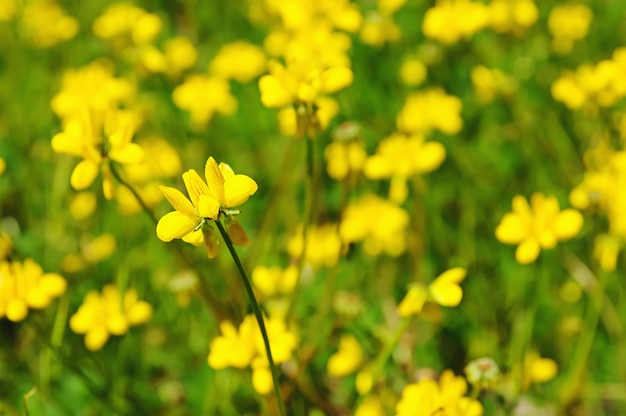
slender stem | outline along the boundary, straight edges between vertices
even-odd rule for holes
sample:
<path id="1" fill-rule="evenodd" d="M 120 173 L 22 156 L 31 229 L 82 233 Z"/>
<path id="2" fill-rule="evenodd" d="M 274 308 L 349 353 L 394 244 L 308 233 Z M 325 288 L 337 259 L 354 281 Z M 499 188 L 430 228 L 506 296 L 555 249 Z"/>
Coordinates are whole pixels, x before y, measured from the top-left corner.
<path id="1" fill-rule="evenodd" d="M 266 329 L 263 316 L 259 305 L 254 294 L 253 288 L 231 240 L 219 219 L 215 222 L 221 234 L 237 268 L 244 285 L 253 309 L 254 314 L 260 329 L 268 359 L 273 380 L 275 396 L 280 415 L 286 416 L 286 412 L 279 388 L 278 371 L 273 359 L 269 342 L 269 338 Z"/>

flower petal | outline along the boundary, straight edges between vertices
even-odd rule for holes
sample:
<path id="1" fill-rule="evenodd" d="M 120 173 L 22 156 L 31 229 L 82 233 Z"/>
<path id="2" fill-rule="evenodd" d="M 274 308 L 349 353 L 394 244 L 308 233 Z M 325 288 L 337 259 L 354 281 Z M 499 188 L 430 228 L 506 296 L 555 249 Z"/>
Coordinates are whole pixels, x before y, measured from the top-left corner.
<path id="1" fill-rule="evenodd" d="M 423 144 L 416 159 L 416 167 L 419 173 L 425 173 L 431 172 L 438 168 L 444 160 L 446 156 L 446 151 L 444 146 L 438 142 L 428 142 Z"/>
<path id="2" fill-rule="evenodd" d="M 216 199 L 220 204 L 224 204 L 224 177 L 215 160 L 213 157 L 209 157 L 205 165 L 205 178 L 206 178 L 209 190 L 209 195 Z"/>
<path id="3" fill-rule="evenodd" d="M 408 317 L 420 313 L 427 299 L 427 293 L 424 287 L 420 286 L 411 286 L 405 297 L 398 306 L 397 309 L 398 314 L 403 317 Z"/>
<path id="4" fill-rule="evenodd" d="M 521 264 L 530 264 L 536 260 L 540 252 L 540 248 L 539 244 L 536 240 L 532 239 L 526 239 L 519 245 L 516 251 L 515 256 L 517 261 Z"/>
<path id="5" fill-rule="evenodd" d="M 454 307 L 458 305 L 462 299 L 463 295 L 462 289 L 458 284 L 447 282 L 442 282 L 436 281 L 428 287 L 431 295 L 435 301 L 439 304 L 443 306 L 450 307 Z"/>
<path id="6" fill-rule="evenodd" d="M 467 274 L 467 271 L 463 268 L 457 267 L 448 270 L 439 275 L 436 279 L 434 283 L 451 283 L 458 284 L 463 281 Z"/>
<path id="7" fill-rule="evenodd" d="M 179 212 L 189 217 L 193 217 L 196 216 L 196 211 L 194 207 L 190 201 L 177 189 L 172 187 L 163 186 L 159 186 L 159 188 L 163 194 L 173 207 Z"/>
<path id="8" fill-rule="evenodd" d="M 236 207 L 244 203 L 252 195 L 258 190 L 258 186 L 254 180 L 247 176 L 239 174 L 240 175 L 235 175 L 227 179 L 224 184 L 224 207 L 227 208 Z"/>
<path id="9" fill-rule="evenodd" d="M 174 239 L 182 238 L 191 232 L 197 226 L 198 222 L 194 219 L 178 211 L 173 211 L 162 217 L 158 222 L 156 231 L 159 239 L 165 242 L 169 242 Z"/>
<path id="10" fill-rule="evenodd" d="M 70 182 L 72 187 L 76 190 L 83 190 L 89 187 L 93 183 L 99 172 L 99 164 L 89 160 L 82 160 L 74 169 L 71 175 Z"/>
<path id="11" fill-rule="evenodd" d="M 198 207 L 199 201 L 201 195 L 210 195 L 209 189 L 206 183 L 202 179 L 199 175 L 194 169 L 190 169 L 182 175 L 188 194 L 192 203 L 196 207 Z"/>
<path id="12" fill-rule="evenodd" d="M 554 231 L 558 239 L 562 241 L 570 239 L 576 236 L 580 231 L 583 225 L 583 216 L 579 211 L 572 209 L 566 209 L 558 214 L 554 227 Z"/>
<path id="13" fill-rule="evenodd" d="M 205 195 L 201 195 L 198 204 L 198 213 L 200 217 L 205 218 L 216 219 L 218 216 L 220 206 L 220 202 L 216 199 L 211 196 Z"/>
<path id="14" fill-rule="evenodd" d="M 122 164 L 135 164 L 143 161 L 145 157 L 145 153 L 142 147 L 135 143 L 130 143 L 115 149 L 111 150 L 109 154 L 110 158 Z"/>
<path id="15" fill-rule="evenodd" d="M 524 222 L 521 216 L 516 213 L 507 213 L 502 219 L 495 232 L 497 240 L 505 244 L 517 244 L 523 240 L 528 235 L 529 231 Z"/>

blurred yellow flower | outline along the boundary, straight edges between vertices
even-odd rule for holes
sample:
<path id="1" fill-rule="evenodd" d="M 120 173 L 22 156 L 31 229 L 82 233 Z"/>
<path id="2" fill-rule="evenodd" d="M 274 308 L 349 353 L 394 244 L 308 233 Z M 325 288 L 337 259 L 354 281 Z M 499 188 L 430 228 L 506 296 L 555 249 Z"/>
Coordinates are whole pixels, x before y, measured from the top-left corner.
<path id="1" fill-rule="evenodd" d="M 510 76 L 495 68 L 491 69 L 481 65 L 480 65 L 473 68 L 471 74 L 471 80 L 479 102 L 488 103 L 494 100 L 497 95 L 511 95 L 517 88 L 515 81 Z"/>
<path id="2" fill-rule="evenodd" d="M 74 37 L 78 31 L 79 25 L 76 19 L 66 14 L 64 10 L 53 0 L 31 0 L 26 3 L 20 19 L 20 26 L 23 36 L 39 48 L 48 48 Z"/>
<path id="3" fill-rule="evenodd" d="M 1 176 L 5 173 L 6 169 L 6 162 L 4 158 L 0 157 L 0 176 Z"/>
<path id="4" fill-rule="evenodd" d="M 230 115 L 234 114 L 238 106 L 236 98 L 231 94 L 229 82 L 223 78 L 197 74 L 186 77 L 183 83 L 179 85 L 174 89 L 172 97 L 176 106 L 182 109 L 190 112 L 192 125 L 197 128 L 203 127 L 210 122 L 215 112 L 225 115 Z"/>
<path id="5" fill-rule="evenodd" d="M 363 168 L 367 159 L 367 155 L 362 141 L 356 140 L 348 141 L 334 141 L 328 144 L 324 152 L 324 155 L 327 162 L 326 166 L 328 175 L 335 180 L 341 180 L 346 179 L 349 175 L 360 172 Z"/>
<path id="6" fill-rule="evenodd" d="M 355 372 L 362 364 L 364 359 L 364 355 L 361 347 L 357 339 L 352 334 L 347 334 L 340 337 L 338 351 L 331 355 L 327 363 L 327 373 L 333 377 L 344 377 Z"/>
<path id="7" fill-rule="evenodd" d="M 554 197 L 547 197 L 540 193 L 534 193 L 530 199 L 530 205 L 527 199 L 520 195 L 515 196 L 512 203 L 513 212 L 505 215 L 496 229 L 496 237 L 500 242 L 513 245 L 518 244 L 515 256 L 517 261 L 521 264 L 528 264 L 534 262 L 537 258 L 541 249 L 550 249 L 555 247 L 558 241 L 565 241 L 577 236 L 583 224 L 583 217 L 579 211 L 572 209 L 560 210 L 558 200 Z"/>
<path id="8" fill-rule="evenodd" d="M 252 274 L 252 280 L 254 287 L 266 297 L 272 296 L 278 294 L 290 294 L 294 289 L 298 279 L 298 266 L 292 265 L 284 269 L 276 266 L 272 267 L 258 266 L 253 269 Z"/>
<path id="9" fill-rule="evenodd" d="M 467 382 L 460 376 L 455 376 L 451 370 L 445 370 L 441 375 L 438 382 L 434 380 L 425 378 L 416 383 L 406 385 L 403 390 L 401 399 L 396 406 L 396 416 L 433 416 L 439 413 L 449 416 L 481 416 L 483 413 L 483 406 L 476 400 L 465 396 L 467 389 Z"/>
<path id="10" fill-rule="evenodd" d="M 422 84 L 426 78 L 427 74 L 427 67 L 423 62 L 416 58 L 411 57 L 404 60 L 401 66 L 400 71 L 400 79 L 405 85 L 410 86 L 417 86 Z"/>
<path id="11" fill-rule="evenodd" d="M 461 116 L 462 104 L 461 100 L 454 96 L 446 94 L 440 87 L 422 92 L 413 93 L 408 96 L 403 106 L 396 119 L 396 125 L 399 131 L 406 133 L 426 133 L 432 129 L 436 129 L 447 134 L 457 134 L 461 129 L 463 124 Z"/>
<path id="12" fill-rule="evenodd" d="M 132 4 L 119 2 L 111 5 L 99 16 L 95 19 L 92 27 L 95 34 L 102 39 L 121 41 L 132 41 L 133 44 L 138 45 L 146 44 L 152 42 L 161 31 L 162 27 L 161 19 L 155 14 L 149 13 L 145 10 Z M 118 39 L 124 37 L 128 39 Z"/>
<path id="13" fill-rule="evenodd" d="M 569 53 L 573 48 L 575 41 L 584 39 L 588 32 L 591 21 L 593 17 L 593 12 L 589 7 L 583 4 L 557 4 L 550 12 L 548 20 L 548 27 L 552 37 L 552 47 L 555 52 L 565 55 Z"/>
<path id="14" fill-rule="evenodd" d="M 72 199 L 69 207 L 69 211 L 73 218 L 77 220 L 82 220 L 87 218 L 91 216 L 95 210 L 97 206 L 97 198 L 94 192 L 87 191 L 82 192 L 78 192 Z"/>
<path id="15" fill-rule="evenodd" d="M 538 20 L 539 14 L 538 9 L 533 0 L 492 0 L 488 7 L 490 20 L 489 24 L 494 31 L 501 33 L 511 32 L 518 34 L 530 27 Z"/>
<path id="16" fill-rule="evenodd" d="M 106 285 L 101 292 L 91 291 L 86 295 L 82 304 L 77 311 L 70 319 L 69 323 L 71 330 L 78 334 L 85 334 L 85 345 L 88 350 L 95 351 L 101 349 L 106 343 L 111 335 L 122 335 L 128 332 L 130 326 L 140 325 L 148 321 L 152 316 L 152 306 L 146 302 L 138 300 L 137 292 L 131 288 L 126 290 L 122 298 L 117 287 L 113 285 Z"/>
<path id="17" fill-rule="evenodd" d="M 353 416 L 385 416 L 386 414 L 382 406 L 381 402 L 379 398 L 375 396 L 367 396 L 363 401 L 356 410 Z"/>
<path id="18" fill-rule="evenodd" d="M 440 143 L 432 141 L 427 142 L 422 134 L 418 133 L 409 135 L 395 133 L 380 142 L 375 154 L 369 157 L 366 161 L 363 172 L 368 179 L 391 179 L 391 184 L 389 192 L 389 197 L 393 202 L 400 203 L 404 202 L 408 195 L 408 187 L 406 181 L 414 175 L 428 173 L 437 169 L 445 159 L 446 153 L 444 146 Z"/>
<path id="19" fill-rule="evenodd" d="M 164 186 L 159 187 L 167 199 L 175 209 L 161 218 L 158 223 L 156 229 L 158 238 L 165 242 L 169 242 L 173 239 L 182 239 L 187 242 L 196 245 L 213 243 L 203 236 L 202 225 L 208 220 L 217 220 L 222 213 L 228 216 L 233 215 L 227 211 L 244 203 L 258 188 L 256 182 L 246 175 L 236 175 L 230 166 L 224 163 L 217 164 L 213 157 L 209 157 L 205 165 L 206 184 L 194 169 L 189 170 L 183 174 L 183 179 L 191 201 L 175 188 Z M 217 253 L 217 246 L 211 246 L 207 245 L 209 258 L 213 258 Z"/>
<path id="20" fill-rule="evenodd" d="M 400 27 L 393 21 L 393 14 L 399 10 L 406 2 L 406 0 L 376 0 L 377 9 L 365 15 L 360 33 L 360 37 L 363 43 L 373 46 L 381 46 L 386 43 L 396 41 L 401 37 Z"/>
<path id="21" fill-rule="evenodd" d="M 86 261 L 90 263 L 97 263 L 111 256 L 114 252 L 117 246 L 115 238 L 111 233 L 104 233 L 95 238 L 92 239 L 81 245 L 81 254 Z"/>
<path id="22" fill-rule="evenodd" d="M 166 63 L 166 73 L 172 77 L 177 77 L 185 70 L 191 68 L 196 63 L 198 55 L 197 49 L 189 39 L 183 36 L 178 36 L 168 40 L 164 43 L 163 52 Z"/>
<path id="23" fill-rule="evenodd" d="M 442 306 L 449 307 L 455 307 L 459 305 L 463 296 L 463 292 L 460 284 L 465 278 L 467 273 L 465 269 L 458 267 L 447 270 L 440 275 L 427 287 L 420 283 L 410 285 L 407 294 L 397 307 L 398 314 L 403 317 L 407 317 L 419 314 L 422 310 L 424 305 L 428 300 L 433 301 Z"/>
<path id="24" fill-rule="evenodd" d="M 623 238 L 610 234 L 599 234 L 594 241 L 593 255 L 596 260 L 604 271 L 614 271 L 617 265 L 617 263 L 619 252 L 624 246 Z"/>
<path id="25" fill-rule="evenodd" d="M 524 359 L 524 391 L 532 383 L 543 383 L 549 381 L 555 377 L 558 371 L 557 363 L 553 360 L 548 358 L 542 358 L 536 351 L 532 351 L 527 353 Z"/>
<path id="26" fill-rule="evenodd" d="M 4 317 L 14 322 L 22 321 L 27 317 L 29 309 L 43 309 L 49 306 L 53 299 L 62 295 L 66 291 L 67 283 L 63 277 L 55 273 L 44 273 L 40 265 L 31 259 L 27 259 L 21 262 L 0 261 L 0 319 Z"/>
<path id="27" fill-rule="evenodd" d="M 218 53 L 209 64 L 209 72 L 222 78 L 235 80 L 242 83 L 248 82 L 259 76 L 266 71 L 266 59 L 265 54 L 260 47 L 244 41 L 237 41 L 222 46 Z"/>
<path id="28" fill-rule="evenodd" d="M 338 233 L 336 224 L 329 223 L 322 225 L 310 225 L 307 232 L 307 239 L 305 261 L 315 269 L 324 266 L 331 267 L 337 264 L 341 253 L 341 240 Z M 292 258 L 297 259 L 302 256 L 303 248 L 303 231 L 302 226 L 299 226 L 295 234 L 288 240 L 286 248 L 288 253 Z"/>
<path id="29" fill-rule="evenodd" d="M 335 100 L 329 97 L 321 96 L 312 105 L 315 109 L 314 113 L 309 121 L 311 125 L 307 126 L 310 130 L 325 130 L 331 121 L 339 113 L 339 105 Z M 302 137 L 303 130 L 301 133 L 298 129 L 305 126 L 299 125 L 299 116 L 298 111 L 294 106 L 290 105 L 280 109 L 278 113 L 278 121 L 280 130 L 282 135 L 288 137 Z"/>
<path id="30" fill-rule="evenodd" d="M 425 36 L 439 41 L 444 44 L 449 45 L 456 43 L 462 39 L 468 39 L 472 36 L 486 27 L 489 22 L 489 9 L 485 4 L 468 0 L 439 0 L 436 5 L 428 9 L 425 14 L 422 26 L 422 30 Z"/>

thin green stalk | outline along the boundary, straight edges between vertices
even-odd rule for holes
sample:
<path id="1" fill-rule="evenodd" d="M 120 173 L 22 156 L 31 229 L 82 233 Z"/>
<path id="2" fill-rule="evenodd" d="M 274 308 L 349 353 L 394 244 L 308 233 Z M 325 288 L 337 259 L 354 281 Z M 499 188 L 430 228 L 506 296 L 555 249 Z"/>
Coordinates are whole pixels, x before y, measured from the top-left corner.
<path id="1" fill-rule="evenodd" d="M 266 329 L 261 309 L 257 301 L 251 284 L 232 242 L 228 234 L 219 220 L 216 220 L 215 222 L 220 232 L 237 268 L 244 285 L 253 309 L 254 314 L 260 329 L 271 371 L 274 387 L 275 396 L 279 410 L 280 416 L 286 416 L 286 413 L 279 386 L 278 371 L 273 359 L 269 342 L 269 338 Z"/>

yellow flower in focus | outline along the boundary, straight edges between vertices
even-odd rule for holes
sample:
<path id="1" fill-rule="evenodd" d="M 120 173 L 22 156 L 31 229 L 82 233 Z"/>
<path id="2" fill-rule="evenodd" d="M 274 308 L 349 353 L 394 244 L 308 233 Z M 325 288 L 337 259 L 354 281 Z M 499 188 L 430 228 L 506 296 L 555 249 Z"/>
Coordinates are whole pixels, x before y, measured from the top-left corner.
<path id="1" fill-rule="evenodd" d="M 18 322 L 23 320 L 27 317 L 29 309 L 43 309 L 49 306 L 53 299 L 62 295 L 66 291 L 67 283 L 63 277 L 55 273 L 44 273 L 42 268 L 30 258 L 20 262 L 0 261 L 0 319 L 5 317 L 13 322 Z"/>
<path id="2" fill-rule="evenodd" d="M 337 264 L 341 253 L 341 241 L 338 233 L 336 224 L 326 224 L 318 226 L 310 225 L 307 232 L 307 241 L 305 259 L 315 270 L 322 266 L 331 267 Z M 302 256 L 303 248 L 303 230 L 301 225 L 297 231 L 287 242 L 287 252 L 293 258 L 297 259 Z"/>
<path id="3" fill-rule="evenodd" d="M 576 41 L 584 39 L 588 32 L 591 21 L 593 17 L 593 12 L 589 7 L 583 4 L 558 4 L 550 12 L 548 20 L 548 27 L 552 37 L 552 46 L 555 52 L 564 55 L 570 53 Z"/>
<path id="4" fill-rule="evenodd" d="M 31 0 L 26 3 L 20 21 L 20 26 L 23 36 L 39 48 L 48 48 L 74 37 L 78 31 L 79 26 L 77 20 L 67 14 L 57 3 L 52 0 Z"/>
<path id="5" fill-rule="evenodd" d="M 424 16 L 422 27 L 422 31 L 427 38 L 435 39 L 446 45 L 450 45 L 456 43 L 462 39 L 469 39 L 476 33 L 485 28 L 489 22 L 489 9 L 485 4 L 466 0 L 448 0 L 444 1 L 438 1 L 434 7 L 429 8 Z"/>
<path id="6" fill-rule="evenodd" d="M 518 34 L 530 27 L 538 20 L 539 14 L 538 9 L 533 0 L 492 0 L 489 5 L 490 25 L 493 30 L 500 33 L 512 32 Z"/>
<path id="7" fill-rule="evenodd" d="M 413 316 L 419 314 L 422 310 L 424 305 L 428 300 L 433 301 L 442 306 L 449 307 L 455 307 L 459 305 L 463 296 L 463 292 L 460 283 L 466 278 L 466 270 L 459 267 L 448 270 L 440 275 L 427 287 L 422 284 L 411 284 L 406 296 L 397 307 L 397 311 L 400 316 L 405 317 Z"/>
<path id="8" fill-rule="evenodd" d="M 58 153 L 81 157 L 84 159 L 74 168 L 70 178 L 70 183 L 75 190 L 83 190 L 87 188 L 94 182 L 100 171 L 102 171 L 103 181 L 103 193 L 106 199 L 112 199 L 114 193 L 112 177 L 109 164 L 112 160 L 123 165 L 135 164 L 141 162 L 145 156 L 142 148 L 132 141 L 133 135 L 139 124 L 139 120 L 136 114 L 128 111 L 119 110 L 108 114 L 103 122 L 85 111 L 81 116 L 70 119 L 64 126 L 64 130 L 53 137 L 51 144 L 54 151 Z M 107 139 L 100 137 L 103 129 Z"/>
<path id="9" fill-rule="evenodd" d="M 70 319 L 69 324 L 72 331 L 78 334 L 85 334 L 85 346 L 92 351 L 97 351 L 105 345 L 111 335 L 122 335 L 128 332 L 129 327 L 139 325 L 148 321 L 152 315 L 152 308 L 147 302 L 138 300 L 137 292 L 133 289 L 129 289 L 121 296 L 116 285 L 106 285 L 101 293 L 94 291 L 89 292 L 84 299 L 83 303 Z"/>
<path id="10" fill-rule="evenodd" d="M 583 224 L 583 217 L 579 211 L 572 209 L 560 210 L 559 203 L 555 197 L 547 197 L 540 193 L 535 193 L 531 197 L 529 204 L 526 198 L 520 195 L 514 197 L 512 202 L 513 212 L 505 215 L 496 229 L 496 237 L 500 242 L 513 245 L 518 244 L 515 256 L 517 261 L 521 264 L 528 264 L 534 262 L 537 258 L 541 249 L 550 249 L 555 247 L 558 241 L 565 241 L 577 236 Z"/>
<path id="11" fill-rule="evenodd" d="M 462 129 L 462 121 L 461 114 L 462 104 L 460 99 L 452 95 L 448 95 L 442 90 L 437 88 L 428 90 L 423 92 L 417 92 L 408 96 L 401 110 L 396 119 L 397 128 L 402 132 L 409 133 L 425 133 L 432 129 L 436 129 L 446 134 L 456 134 Z"/>
<path id="12" fill-rule="evenodd" d="M 531 383 L 543 383 L 549 381 L 555 377 L 558 371 L 557 363 L 553 360 L 548 358 L 543 358 L 535 351 L 527 353 L 524 359 L 524 390 L 526 390 Z"/>
<path id="13" fill-rule="evenodd" d="M 175 88 L 172 95 L 173 100 L 177 107 L 190 112 L 192 125 L 197 128 L 203 127 L 208 124 L 216 112 L 225 115 L 233 115 L 237 109 L 237 99 L 231 94 L 229 82 L 222 78 L 203 75 L 194 75 L 188 76 L 183 83 Z"/>
<path id="14" fill-rule="evenodd" d="M 295 287 L 298 279 L 298 266 L 292 265 L 284 269 L 277 267 L 270 267 L 258 266 L 253 269 L 252 274 L 252 280 L 254 287 L 262 293 L 266 298 L 278 294 L 291 294 Z"/>
<path id="15" fill-rule="evenodd" d="M 209 257 L 213 258 L 217 253 L 217 246 L 210 246 L 213 242 L 205 238 L 201 229 L 206 220 L 218 220 L 220 213 L 230 216 L 236 213 L 226 212 L 244 203 L 258 188 L 256 182 L 246 175 L 235 174 L 231 167 L 224 163 L 217 164 L 213 157 L 209 157 L 205 165 L 205 174 L 206 182 L 204 182 L 195 170 L 191 169 L 183 174 L 183 178 L 190 200 L 175 188 L 164 186 L 159 187 L 175 210 L 160 218 L 156 230 L 158 238 L 165 242 L 169 242 L 173 239 L 181 239 L 194 245 L 207 244 Z M 238 244 L 237 240 L 233 239 L 234 244 Z"/>
<path id="16" fill-rule="evenodd" d="M 246 83 L 261 75 L 266 69 L 266 58 L 264 52 L 260 47 L 244 41 L 236 41 L 223 46 L 209 64 L 209 72 L 222 78 L 229 79 L 234 79 L 241 83 Z"/>
<path id="17" fill-rule="evenodd" d="M 409 136 L 399 133 L 395 133 L 380 142 L 375 154 L 368 158 L 364 167 L 364 174 L 369 179 L 382 179 L 391 178 L 389 197 L 393 202 L 400 203 L 404 202 L 408 195 L 407 179 L 414 175 L 428 173 L 437 169 L 445 159 L 446 151 L 442 144 L 432 141 L 426 142 L 422 134 L 413 134 Z"/>
<path id="18" fill-rule="evenodd" d="M 447 416 L 481 416 L 483 413 L 483 406 L 476 400 L 471 398 L 465 397 L 467 390 L 467 382 L 460 376 L 455 376 L 451 370 L 445 370 L 441 375 L 438 382 L 427 378 L 412 384 L 406 385 L 403 390 L 401 399 L 396 406 L 396 416 L 432 416 L 440 413 Z"/>
<path id="19" fill-rule="evenodd" d="M 344 377 L 355 372 L 361 365 L 364 359 L 364 355 L 358 340 L 351 334 L 341 336 L 339 343 L 338 351 L 331 355 L 327 364 L 327 373 L 333 377 Z"/>
<path id="20" fill-rule="evenodd" d="M 364 196 L 348 206 L 342 216 L 342 220 L 339 227 L 339 235 L 344 242 L 349 243 L 364 241 L 364 248 L 367 253 L 374 256 L 382 252 L 392 256 L 398 256 L 406 250 L 406 228 L 409 222 L 409 215 L 405 210 L 390 202 L 372 194 Z"/>

